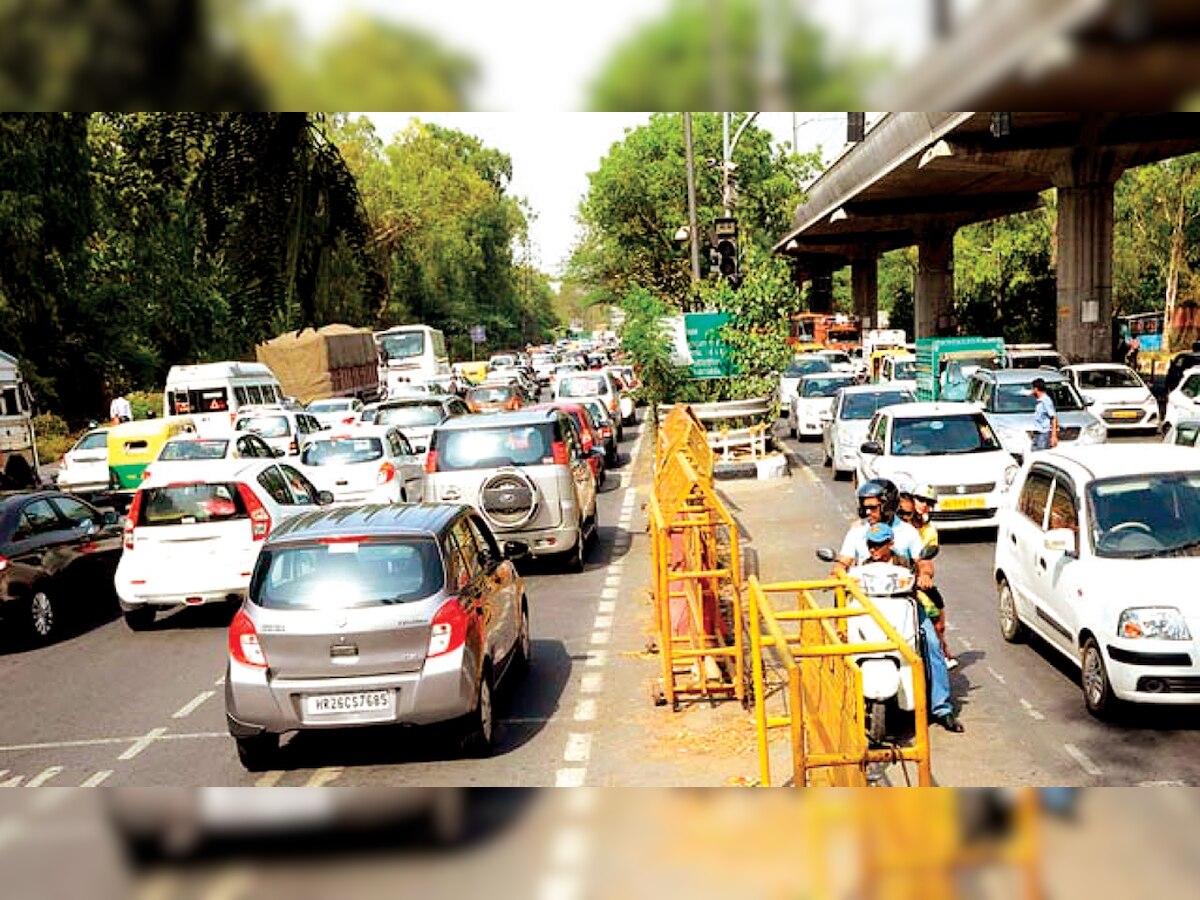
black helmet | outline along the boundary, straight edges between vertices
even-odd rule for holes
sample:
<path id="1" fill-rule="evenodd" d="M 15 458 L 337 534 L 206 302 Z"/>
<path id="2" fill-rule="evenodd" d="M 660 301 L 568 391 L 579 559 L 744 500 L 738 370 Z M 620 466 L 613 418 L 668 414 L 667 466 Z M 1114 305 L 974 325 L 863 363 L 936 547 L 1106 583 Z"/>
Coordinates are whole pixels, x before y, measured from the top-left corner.
<path id="1" fill-rule="evenodd" d="M 862 504 L 865 499 L 871 497 L 877 498 L 880 504 L 883 521 L 889 522 L 894 518 L 899 502 L 899 492 L 895 484 L 887 479 L 878 478 L 866 481 L 858 488 L 857 497 L 859 506 L 858 513 L 860 518 L 866 518 L 866 510 L 862 509 Z"/>

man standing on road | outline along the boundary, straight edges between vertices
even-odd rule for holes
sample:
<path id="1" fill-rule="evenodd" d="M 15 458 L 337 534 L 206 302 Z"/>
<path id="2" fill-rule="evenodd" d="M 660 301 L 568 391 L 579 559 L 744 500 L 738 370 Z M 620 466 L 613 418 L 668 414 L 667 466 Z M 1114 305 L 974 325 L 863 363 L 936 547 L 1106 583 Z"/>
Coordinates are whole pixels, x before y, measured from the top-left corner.
<path id="1" fill-rule="evenodd" d="M 1047 392 L 1045 380 L 1037 377 L 1032 383 L 1033 396 L 1037 399 L 1034 414 L 1034 433 L 1031 450 L 1045 450 L 1055 447 L 1058 442 L 1058 425 L 1056 409 L 1053 401 Z"/>
<path id="2" fill-rule="evenodd" d="M 127 422 L 132 420 L 132 412 L 130 403 L 124 396 L 119 394 L 111 401 L 110 408 L 110 417 L 112 424 L 118 424 L 122 422 Z"/>

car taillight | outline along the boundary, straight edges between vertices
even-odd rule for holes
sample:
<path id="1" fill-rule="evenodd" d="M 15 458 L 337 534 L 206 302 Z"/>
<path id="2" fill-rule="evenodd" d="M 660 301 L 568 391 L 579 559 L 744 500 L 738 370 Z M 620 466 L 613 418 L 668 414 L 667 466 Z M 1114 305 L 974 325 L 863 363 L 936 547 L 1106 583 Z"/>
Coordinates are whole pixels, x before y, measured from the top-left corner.
<path id="1" fill-rule="evenodd" d="M 289 443 L 288 450 L 289 454 L 293 455 L 297 455 L 299 452 L 299 448 L 297 440 L 294 436 Z"/>
<path id="2" fill-rule="evenodd" d="M 265 651 L 260 644 L 254 624 L 245 610 L 239 610 L 228 628 L 228 648 L 232 659 L 243 665 L 266 669 L 268 664 Z"/>
<path id="3" fill-rule="evenodd" d="M 271 518 L 265 507 L 250 487 L 243 483 L 238 483 L 238 492 L 245 506 L 252 525 L 252 537 L 254 541 L 264 540 L 268 535 L 271 527 Z"/>
<path id="4" fill-rule="evenodd" d="M 395 466 L 389 461 L 383 463 L 380 467 L 377 478 L 377 483 L 382 486 L 392 481 L 396 473 Z"/>
<path id="5" fill-rule="evenodd" d="M 436 449 L 430 448 L 426 454 L 424 471 L 427 473 L 434 473 L 437 471 L 438 457 L 438 452 Z"/>
<path id="6" fill-rule="evenodd" d="M 135 493 L 132 501 L 126 513 L 126 521 L 123 528 L 123 545 L 125 550 L 132 551 L 134 547 L 134 532 L 139 515 L 143 497 L 143 492 L 139 489 Z"/>
<path id="7" fill-rule="evenodd" d="M 560 441 L 554 441 L 552 444 L 552 458 L 554 464 L 566 464 L 568 461 L 567 449 L 565 443 Z"/>
<path id="8" fill-rule="evenodd" d="M 5 556 L 0 555 L 0 572 L 5 571 L 8 567 L 9 561 Z"/>
<path id="9" fill-rule="evenodd" d="M 601 426 L 600 431 L 601 436 L 606 440 L 612 437 L 612 431 L 611 427 L 607 426 Z"/>
<path id="10" fill-rule="evenodd" d="M 458 598 L 451 598 L 439 608 L 433 619 L 427 657 L 432 658 L 452 652 L 462 646 L 465 640 L 468 622 L 468 616 Z"/>
<path id="11" fill-rule="evenodd" d="M 589 453 L 593 446 L 593 439 L 590 431 L 583 431 L 581 438 L 582 448 L 585 453 Z"/>

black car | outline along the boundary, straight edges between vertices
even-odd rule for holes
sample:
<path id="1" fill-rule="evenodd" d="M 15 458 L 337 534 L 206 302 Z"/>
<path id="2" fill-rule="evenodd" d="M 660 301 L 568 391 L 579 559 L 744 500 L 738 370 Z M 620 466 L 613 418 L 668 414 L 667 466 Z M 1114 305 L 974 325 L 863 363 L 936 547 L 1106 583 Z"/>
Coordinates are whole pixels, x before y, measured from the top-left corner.
<path id="1" fill-rule="evenodd" d="M 0 616 L 6 632 L 16 630 L 41 643 L 58 636 L 71 612 L 94 613 L 99 602 L 112 601 L 115 570 L 122 550 L 122 536 L 116 512 L 103 512 L 78 498 L 55 491 L 11 493 L 0 497 Z"/>

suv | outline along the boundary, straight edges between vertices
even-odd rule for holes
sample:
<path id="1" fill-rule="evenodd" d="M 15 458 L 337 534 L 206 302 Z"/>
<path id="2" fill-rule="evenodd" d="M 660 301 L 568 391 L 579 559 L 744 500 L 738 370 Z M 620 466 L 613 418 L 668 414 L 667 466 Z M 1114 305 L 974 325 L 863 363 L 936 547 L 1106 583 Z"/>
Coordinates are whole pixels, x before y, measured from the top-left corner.
<path id="1" fill-rule="evenodd" d="M 280 450 L 287 455 L 297 456 L 310 435 L 320 432 L 324 427 L 316 417 L 308 412 L 288 410 L 280 407 L 263 407 L 240 411 L 234 422 L 234 430 L 255 432 L 272 448 Z"/>
<path id="2" fill-rule="evenodd" d="M 368 506 L 313 513 L 290 520 L 268 538 L 255 566 L 248 597 L 229 627 L 225 693 L 227 722 L 243 765 L 252 771 L 271 767 L 283 732 L 393 724 L 419 725 L 453 721 L 460 725 L 464 749 L 472 755 L 486 756 L 492 749 L 495 720 L 495 690 L 505 676 L 527 670 L 531 654 L 529 611 L 523 580 L 507 558 L 525 553 L 523 545 L 499 544 L 480 517 L 464 505 Z"/>
<path id="3" fill-rule="evenodd" d="M 532 555 L 557 555 L 565 559 L 571 571 L 583 571 L 586 544 L 598 536 L 596 490 L 593 473 L 572 418 L 558 409 L 500 413 L 486 418 L 468 417 L 448 420 L 434 430 L 426 460 L 425 501 L 469 503 L 475 507 L 499 537 L 528 543 Z"/>
<path id="4" fill-rule="evenodd" d="M 333 502 L 330 493 L 319 491 L 299 470 L 281 461 L 252 459 L 208 463 L 202 477 L 182 481 L 169 467 L 145 480 L 134 496 L 124 526 L 123 551 L 115 575 L 116 591 L 128 626 L 135 631 L 144 630 L 154 623 L 156 609 L 239 600 L 245 596 L 255 561 L 265 538 L 285 518 Z"/>
<path id="5" fill-rule="evenodd" d="M 1032 392 L 1032 381 L 1042 378 L 1056 409 L 1059 428 L 1059 445 L 1105 443 L 1108 430 L 1101 420 L 1087 409 L 1093 401 L 1083 399 L 1062 372 L 1045 369 L 1001 369 L 979 368 L 970 375 L 966 400 L 980 404 L 1007 450 L 1020 460 L 1029 453 L 1033 434 L 1034 411 L 1036 402 Z"/>

